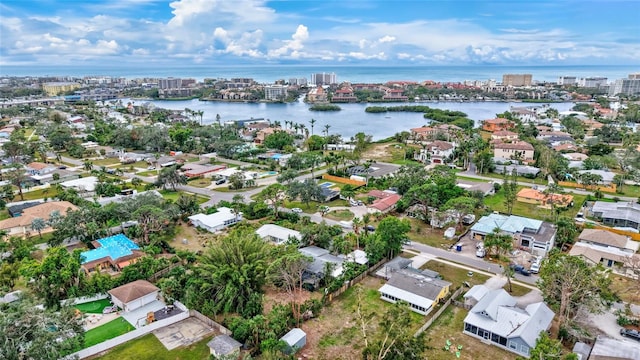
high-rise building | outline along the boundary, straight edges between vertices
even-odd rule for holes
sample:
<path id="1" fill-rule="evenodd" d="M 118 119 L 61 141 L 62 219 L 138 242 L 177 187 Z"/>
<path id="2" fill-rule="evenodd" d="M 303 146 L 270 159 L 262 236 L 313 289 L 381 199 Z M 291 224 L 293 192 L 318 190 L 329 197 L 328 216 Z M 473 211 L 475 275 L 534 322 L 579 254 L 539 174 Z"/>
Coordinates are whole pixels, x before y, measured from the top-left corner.
<path id="1" fill-rule="evenodd" d="M 502 83 L 504 86 L 523 87 L 527 87 L 532 85 L 532 74 L 504 74 Z"/>
<path id="2" fill-rule="evenodd" d="M 268 85 L 264 86 L 265 99 L 270 100 L 284 100 L 285 97 L 286 99 L 287 93 L 287 86 L 283 85 L 279 85 L 278 84 L 274 85 Z"/>
<path id="3" fill-rule="evenodd" d="M 628 79 L 635 80 L 636 80 L 640 79 L 640 73 L 633 73 L 628 75 Z"/>
<path id="4" fill-rule="evenodd" d="M 628 79 L 618 79 L 610 86 L 609 91 L 609 95 L 614 96 L 619 94 L 632 95 L 640 95 L 640 77 L 636 78 L 631 73 Z"/>
<path id="5" fill-rule="evenodd" d="M 315 73 L 311 75 L 311 83 L 317 85 L 328 85 L 337 84 L 337 78 L 335 73 Z"/>
<path id="6" fill-rule="evenodd" d="M 574 76 L 560 76 L 558 81 L 558 85 L 565 86 L 573 86 L 577 84 L 577 78 Z"/>
<path id="7" fill-rule="evenodd" d="M 182 88 L 182 79 L 169 77 L 169 78 L 162 79 L 158 79 L 158 88 L 161 89 L 175 89 Z"/>
<path id="8" fill-rule="evenodd" d="M 607 80 L 609 80 L 605 77 L 588 77 L 584 78 L 581 78 L 578 83 L 579 86 L 587 88 L 599 88 L 607 84 Z"/>

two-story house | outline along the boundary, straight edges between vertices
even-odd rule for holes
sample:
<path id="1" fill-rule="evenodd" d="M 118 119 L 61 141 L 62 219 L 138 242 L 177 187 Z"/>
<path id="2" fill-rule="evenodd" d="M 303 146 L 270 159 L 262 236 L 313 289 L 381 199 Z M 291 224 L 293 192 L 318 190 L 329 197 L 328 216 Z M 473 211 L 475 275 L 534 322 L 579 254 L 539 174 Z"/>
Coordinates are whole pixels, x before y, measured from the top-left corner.
<path id="1" fill-rule="evenodd" d="M 495 119 L 490 119 L 483 121 L 482 130 L 494 133 L 493 132 L 505 130 L 510 130 L 515 128 L 515 123 L 507 119 L 503 118 L 493 118 Z"/>
<path id="2" fill-rule="evenodd" d="M 423 163 L 430 162 L 436 164 L 442 164 L 447 163 L 452 156 L 457 144 L 439 140 L 435 140 L 435 141 L 425 144 L 423 148 L 417 151 L 414 155 L 414 159 Z"/>
<path id="3" fill-rule="evenodd" d="M 515 141 L 517 142 L 507 143 L 500 142 L 494 144 L 494 157 L 498 158 L 520 160 L 525 162 L 534 161 L 534 153 L 535 149 L 531 144 L 524 141 Z"/>

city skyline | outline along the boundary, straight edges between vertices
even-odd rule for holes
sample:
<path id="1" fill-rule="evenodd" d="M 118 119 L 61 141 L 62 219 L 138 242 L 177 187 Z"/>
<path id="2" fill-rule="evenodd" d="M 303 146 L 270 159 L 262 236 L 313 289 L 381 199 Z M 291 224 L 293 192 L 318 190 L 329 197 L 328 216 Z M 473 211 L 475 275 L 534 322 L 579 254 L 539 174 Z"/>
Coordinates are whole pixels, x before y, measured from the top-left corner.
<path id="1" fill-rule="evenodd" d="M 162 66 L 201 64 L 223 65 L 228 64 L 311 64 L 446 65 L 635 65 L 640 57 L 640 27 L 637 21 L 640 3 L 632 1 L 603 2 L 541 1 L 534 3 L 516 1 L 504 2 L 467 1 L 461 2 L 435 1 L 324 1 L 222 1 L 188 0 L 166 1 L 146 0 L 86 1 L 7 1 L 0 4 L 0 65 L 65 65 L 98 66 L 108 64 Z"/>

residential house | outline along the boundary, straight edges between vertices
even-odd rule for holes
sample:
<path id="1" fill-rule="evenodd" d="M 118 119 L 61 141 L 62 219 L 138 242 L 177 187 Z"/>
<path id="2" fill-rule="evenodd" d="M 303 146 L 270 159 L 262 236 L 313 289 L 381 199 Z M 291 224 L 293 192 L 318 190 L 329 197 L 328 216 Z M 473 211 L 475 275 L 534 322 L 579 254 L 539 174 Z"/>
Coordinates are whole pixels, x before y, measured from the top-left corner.
<path id="1" fill-rule="evenodd" d="M 421 162 L 425 163 L 429 162 L 435 164 L 443 164 L 449 162 L 449 159 L 452 158 L 456 145 L 457 144 L 439 140 L 434 141 L 426 144 L 414 154 L 414 159 Z"/>
<path id="2" fill-rule="evenodd" d="M 384 93 L 382 100 L 387 101 L 407 101 L 408 97 L 403 94 L 405 90 L 402 90 L 404 89 L 383 87 Z"/>
<path id="3" fill-rule="evenodd" d="M 367 211 L 370 213 L 385 213 L 389 212 L 394 209 L 397 203 L 401 198 L 401 196 L 394 192 L 386 190 L 384 191 L 376 190 L 372 190 L 366 195 L 377 198 L 373 202 L 373 203 L 367 206 Z"/>
<path id="4" fill-rule="evenodd" d="M 79 194 L 88 194 L 93 193 L 98 182 L 98 178 L 94 176 L 90 176 L 88 177 L 80 178 L 72 180 L 61 182 L 59 185 L 65 189 L 72 189 L 76 190 Z"/>
<path id="5" fill-rule="evenodd" d="M 230 336 L 225 334 L 215 336 L 210 342 L 206 343 L 210 350 L 210 355 L 212 355 L 214 359 L 220 358 L 229 359 L 239 357 L 240 349 L 243 344 L 237 341 Z"/>
<path id="6" fill-rule="evenodd" d="M 298 241 L 302 241 L 302 236 L 300 232 L 295 230 L 289 229 L 278 225 L 272 224 L 265 224 L 259 228 L 256 232 L 261 239 L 280 245 L 284 244 L 290 240 Z"/>
<path id="7" fill-rule="evenodd" d="M 527 203 L 539 205 L 539 207 L 549 209 L 553 206 L 555 208 L 565 208 L 571 206 L 573 203 L 573 196 L 568 194 L 545 193 L 539 190 L 530 188 L 522 188 L 517 194 L 517 201 Z"/>
<path id="8" fill-rule="evenodd" d="M 497 142 L 512 142 L 517 141 L 519 138 L 519 134 L 508 130 L 501 130 L 499 131 L 493 132 L 491 135 L 491 140 Z"/>
<path id="9" fill-rule="evenodd" d="M 578 146 L 572 143 L 563 143 L 552 147 L 554 151 L 562 153 L 569 152 L 570 152 L 574 153 L 580 149 Z"/>
<path id="10" fill-rule="evenodd" d="M 494 172 L 504 174 L 505 171 L 507 174 L 511 174 L 515 169 L 517 176 L 525 176 L 533 178 L 539 175 L 540 169 L 536 167 L 525 165 L 503 165 L 497 164 Z"/>
<path id="11" fill-rule="evenodd" d="M 489 196 L 495 194 L 495 188 L 493 182 L 479 182 L 460 180 L 456 180 L 456 185 L 470 193 L 481 192 L 485 196 Z"/>
<path id="12" fill-rule="evenodd" d="M 210 232 L 215 232 L 220 231 L 230 226 L 242 221 L 242 212 L 236 212 L 235 210 L 225 207 L 218 208 L 216 213 L 210 214 L 196 214 L 189 217 L 188 218 L 193 226 L 203 228 Z"/>
<path id="13" fill-rule="evenodd" d="M 440 136 L 447 139 L 456 138 L 463 129 L 455 125 L 449 124 L 437 124 L 435 125 L 427 126 L 423 126 L 418 128 L 414 128 L 410 129 L 411 137 L 416 142 L 428 140 L 433 140 Z"/>
<path id="14" fill-rule="evenodd" d="M 412 311 L 425 315 L 429 313 L 438 302 L 442 300 L 449 294 L 451 283 L 440 279 L 429 277 L 419 273 L 405 270 L 401 270 L 391 275 L 386 284 L 379 288 L 381 299 L 393 303 L 400 301 L 408 303 Z"/>
<path id="15" fill-rule="evenodd" d="M 540 333 L 549 329 L 555 315 L 544 302 L 533 303 L 523 308 L 517 306 L 517 300 L 502 289 L 488 291 L 471 309 L 465 318 L 463 333 L 487 342 L 504 349 L 528 358 L 531 350 L 535 346 Z"/>
<path id="16" fill-rule="evenodd" d="M 343 264 L 345 260 L 337 256 L 332 255 L 328 250 L 315 246 L 308 246 L 299 249 L 299 252 L 306 256 L 312 258 L 312 262 L 308 264 L 303 275 L 303 283 L 314 289 L 318 286 L 321 280 L 327 275 L 329 275 L 335 278 L 340 276 L 344 271 Z M 331 274 L 326 274 L 327 268 L 331 268 Z"/>
<path id="17" fill-rule="evenodd" d="M 578 238 L 578 242 L 575 243 L 569 253 L 571 256 L 579 256 L 591 264 L 601 264 L 606 267 L 612 267 L 617 266 L 623 268 L 628 267 L 633 264 L 640 264 L 640 255 L 636 254 L 640 246 L 640 242 L 631 240 L 629 237 L 600 229 L 584 229 Z"/>
<path id="18" fill-rule="evenodd" d="M 526 250 L 538 255 L 544 255 L 554 247 L 556 234 L 557 231 L 553 224 L 534 219 L 511 215 L 508 216 L 494 213 L 487 216 L 483 216 L 471 227 L 470 232 L 472 237 L 478 240 L 483 240 L 486 235 L 497 229 L 502 233 L 511 235 L 514 239 L 515 245 L 522 250 Z"/>
<path id="19" fill-rule="evenodd" d="M 215 175 L 218 171 L 226 169 L 228 167 L 224 164 L 220 165 L 205 165 L 190 163 L 182 166 L 180 169 L 187 178 L 202 177 L 211 177 Z"/>
<path id="20" fill-rule="evenodd" d="M 6 231 L 8 236 L 24 236 L 33 235 L 38 232 L 32 228 L 32 224 L 35 219 L 42 219 L 46 222 L 51 218 L 51 214 L 56 212 L 61 216 L 65 216 L 67 212 L 79 209 L 74 205 L 67 201 L 49 201 L 26 208 L 22 209 L 18 216 L 6 219 L 0 221 L 0 230 Z M 47 233 L 53 231 L 53 229 L 47 222 L 45 228 L 41 230 L 41 233 Z"/>
<path id="21" fill-rule="evenodd" d="M 586 160 L 589 156 L 585 154 L 577 152 L 572 152 L 570 153 L 566 153 L 562 154 L 562 156 L 571 162 L 572 161 L 582 161 Z"/>
<path id="22" fill-rule="evenodd" d="M 354 94 L 354 93 L 353 89 L 349 86 L 345 86 L 336 90 L 334 93 L 332 97 L 331 102 L 337 102 L 344 103 L 357 102 L 357 98 Z"/>
<path id="23" fill-rule="evenodd" d="M 160 289 L 151 283 L 145 280 L 137 280 L 107 291 L 111 296 L 111 301 L 125 312 L 129 312 L 136 309 L 140 308 L 157 300 L 159 296 Z"/>
<path id="24" fill-rule="evenodd" d="M 328 96 L 327 97 L 327 92 L 324 90 L 322 86 L 318 86 L 313 88 L 307 93 L 307 101 L 310 103 L 318 103 L 327 102 Z"/>
<path id="25" fill-rule="evenodd" d="M 484 120 L 482 126 L 482 130 L 494 133 L 493 132 L 505 130 L 510 130 L 515 128 L 515 123 L 507 119 L 503 118 L 496 118 L 492 119 Z"/>
<path id="26" fill-rule="evenodd" d="M 610 338 L 605 336 L 599 335 L 596 339 L 588 359 L 591 360 L 640 360 L 640 346 L 632 340 L 619 340 Z"/>
<path id="27" fill-rule="evenodd" d="M 327 144 L 325 148 L 329 151 L 340 151 L 353 152 L 357 146 L 353 144 Z"/>
<path id="28" fill-rule="evenodd" d="M 596 201 L 590 210 L 593 216 L 599 220 L 605 225 L 615 227 L 632 228 L 630 229 L 640 230 L 640 204 L 631 201 L 627 202 L 620 202 L 612 203 L 608 202 Z"/>
<path id="29" fill-rule="evenodd" d="M 612 172 L 605 170 L 598 170 L 592 169 L 590 170 L 582 170 L 578 171 L 579 174 L 583 174 L 588 173 L 601 176 L 602 180 L 598 183 L 604 185 L 608 185 L 612 183 L 616 174 Z"/>
<path id="30" fill-rule="evenodd" d="M 397 256 L 383 265 L 376 273 L 376 276 L 386 279 L 390 279 L 392 275 L 401 270 L 406 269 L 410 269 L 413 260 Z"/>
<path id="31" fill-rule="evenodd" d="M 594 136 L 594 131 L 600 129 L 604 126 L 604 124 L 592 119 L 585 119 L 581 121 L 584 123 L 585 131 L 585 136 L 589 137 Z"/>
<path id="32" fill-rule="evenodd" d="M 57 170 L 57 166 L 40 162 L 32 162 L 28 164 L 25 167 L 26 172 L 30 175 L 44 175 L 52 172 L 56 170 Z"/>
<path id="33" fill-rule="evenodd" d="M 538 114 L 534 111 L 528 108 L 516 107 L 511 107 L 509 111 L 513 116 L 517 118 L 523 123 L 537 123 L 538 119 Z"/>
<path id="34" fill-rule="evenodd" d="M 94 249 L 82 252 L 81 254 L 82 264 L 82 269 L 88 274 L 97 271 L 120 271 L 125 267 L 135 262 L 144 255 L 144 252 L 140 249 L 138 245 L 123 234 L 118 234 L 93 241 L 91 243 Z"/>
<path id="35" fill-rule="evenodd" d="M 516 141 L 518 142 L 506 143 L 494 143 L 494 157 L 508 159 L 516 159 L 521 160 L 527 162 L 534 160 L 534 153 L 535 149 L 532 145 L 524 141 Z"/>
<path id="36" fill-rule="evenodd" d="M 484 285 L 475 285 L 463 295 L 465 307 L 470 308 L 476 305 L 490 290 L 489 288 Z"/>

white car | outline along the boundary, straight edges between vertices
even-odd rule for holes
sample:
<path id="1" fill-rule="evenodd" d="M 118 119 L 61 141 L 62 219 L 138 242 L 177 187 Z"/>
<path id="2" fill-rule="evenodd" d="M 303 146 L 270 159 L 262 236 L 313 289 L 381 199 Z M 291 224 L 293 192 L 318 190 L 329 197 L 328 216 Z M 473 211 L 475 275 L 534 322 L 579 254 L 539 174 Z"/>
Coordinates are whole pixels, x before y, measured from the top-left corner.
<path id="1" fill-rule="evenodd" d="M 302 209 L 298 208 L 294 208 L 293 207 L 292 212 L 297 213 L 301 213 L 303 212 Z"/>

